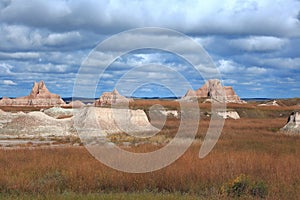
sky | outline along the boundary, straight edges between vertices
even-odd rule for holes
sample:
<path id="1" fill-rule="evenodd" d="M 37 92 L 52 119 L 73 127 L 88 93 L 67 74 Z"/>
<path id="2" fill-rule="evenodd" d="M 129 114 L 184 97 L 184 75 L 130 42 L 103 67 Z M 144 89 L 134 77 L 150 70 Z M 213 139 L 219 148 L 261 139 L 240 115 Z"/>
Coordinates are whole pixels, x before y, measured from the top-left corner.
<path id="1" fill-rule="evenodd" d="M 238 95 L 243 98 L 281 98 L 300 97 L 300 0 L 248 0 L 174 1 L 143 1 L 135 0 L 126 2 L 122 1 L 92 0 L 55 0 L 51 1 L 31 0 L 0 0 L 0 96 L 17 97 L 29 94 L 34 81 L 44 80 L 49 90 L 63 97 L 69 97 L 73 95 L 74 84 L 78 78 L 78 73 L 87 61 L 94 62 L 94 68 L 86 72 L 87 79 L 81 82 L 92 81 L 88 84 L 96 84 L 95 97 L 100 96 L 102 92 L 112 90 L 117 86 L 121 94 L 144 97 L 184 95 L 189 88 L 197 89 L 201 87 L 205 81 L 190 62 L 176 53 L 159 49 L 147 48 L 134 50 L 121 54 L 117 53 L 142 41 L 164 41 L 164 38 L 174 39 L 173 49 L 177 48 L 180 52 L 185 51 L 191 58 L 202 58 L 184 42 L 177 42 L 172 35 L 164 35 L 163 31 L 158 31 L 151 34 L 131 35 L 107 48 L 105 55 L 94 51 L 93 55 L 102 54 L 98 58 L 94 57 L 95 61 L 90 59 L 91 52 L 98 45 L 112 37 L 128 30 L 147 27 L 157 27 L 174 30 L 189 37 L 206 51 L 220 75 L 223 85 L 232 86 Z M 100 77 L 95 70 L 99 63 L 110 63 Z M 137 87 L 129 94 L 126 88 L 130 88 L 131 83 Z M 90 97 L 89 93 L 81 92 L 82 96 Z M 94 76 L 99 81 L 93 82 Z"/>

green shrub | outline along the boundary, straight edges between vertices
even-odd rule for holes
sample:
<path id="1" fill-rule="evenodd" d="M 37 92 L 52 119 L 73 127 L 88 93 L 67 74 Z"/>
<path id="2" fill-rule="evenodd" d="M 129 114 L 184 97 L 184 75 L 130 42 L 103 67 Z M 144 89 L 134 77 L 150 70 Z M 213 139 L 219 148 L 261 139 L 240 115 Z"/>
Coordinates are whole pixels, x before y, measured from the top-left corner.
<path id="1" fill-rule="evenodd" d="M 267 187 L 265 183 L 261 181 L 253 181 L 250 177 L 243 174 L 240 175 L 234 179 L 224 184 L 221 188 L 221 194 L 226 195 L 230 197 L 235 197 L 250 196 L 264 198 L 267 196 Z"/>
<path id="2" fill-rule="evenodd" d="M 51 172 L 48 172 L 43 176 L 35 181 L 32 186 L 33 188 L 37 188 L 37 191 L 40 192 L 57 192 L 61 193 L 65 191 L 67 187 L 67 180 L 60 170 L 55 170 Z"/>
<path id="3" fill-rule="evenodd" d="M 268 191 L 267 187 L 265 183 L 261 181 L 254 183 L 252 186 L 250 191 L 252 196 L 257 196 L 263 198 L 265 198 L 267 196 L 268 192 Z"/>

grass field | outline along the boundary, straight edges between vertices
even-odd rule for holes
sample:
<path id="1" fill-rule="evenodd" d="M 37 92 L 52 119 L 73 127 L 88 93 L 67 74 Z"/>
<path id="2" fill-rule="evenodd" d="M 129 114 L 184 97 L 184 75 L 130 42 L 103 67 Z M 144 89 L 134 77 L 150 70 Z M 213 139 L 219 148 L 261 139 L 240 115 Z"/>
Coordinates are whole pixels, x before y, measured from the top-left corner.
<path id="1" fill-rule="evenodd" d="M 26 148 L 16 149 L 0 149 L 0 199 L 262 199 L 300 199 L 300 136 L 286 136 L 277 132 L 286 122 L 286 116 L 279 117 L 280 112 L 290 112 L 287 108 L 280 109 L 262 108 L 258 112 L 263 112 L 263 116 L 258 118 L 248 117 L 237 120 L 227 119 L 220 139 L 211 153 L 203 159 L 199 159 L 198 153 L 209 124 L 209 119 L 201 119 L 195 142 L 182 157 L 166 168 L 153 172 L 141 174 L 132 174 L 120 172 L 109 168 L 93 158 L 84 147 L 40 148 L 30 149 Z M 180 121 L 176 119 L 169 119 L 164 128 L 159 134 L 171 139 L 175 135 Z M 126 150 L 137 152 L 149 152 L 161 147 L 156 145 L 147 144 L 134 146 Z M 263 109 L 268 109 L 264 115 Z M 269 116 L 273 111 L 274 117 Z"/>
<path id="2" fill-rule="evenodd" d="M 239 105 L 233 104 L 226 107 L 236 110 L 243 118 L 239 120 L 226 120 L 220 139 L 211 153 L 202 160 L 198 156 L 200 147 L 209 125 L 210 119 L 206 117 L 201 118 L 195 142 L 182 157 L 166 168 L 153 172 L 141 174 L 132 174 L 116 171 L 104 165 L 92 157 L 84 147 L 34 148 L 22 148 L 0 149 L 0 199 L 300 199 L 300 136 L 287 136 L 279 132 L 286 122 L 288 114 L 299 107 L 295 106 L 271 107 L 259 107 L 253 104 Z M 137 152 L 148 152 L 162 147 L 176 135 L 181 119 L 169 118 L 161 132 L 144 144 L 130 136 L 121 134 L 117 135 L 112 135 L 110 139 L 117 144 L 124 142 L 130 142 L 135 145 L 124 148 L 128 151 Z M 169 109 L 178 109 L 178 102 L 155 100 L 139 100 L 130 106 L 135 109 L 139 108 L 148 111 L 152 104 L 160 104 Z M 201 111 L 209 112 L 209 104 L 200 104 Z M 2 110 L 19 111 L 23 108 L 5 108 Z M 30 107 L 23 110 L 30 111 Z"/>

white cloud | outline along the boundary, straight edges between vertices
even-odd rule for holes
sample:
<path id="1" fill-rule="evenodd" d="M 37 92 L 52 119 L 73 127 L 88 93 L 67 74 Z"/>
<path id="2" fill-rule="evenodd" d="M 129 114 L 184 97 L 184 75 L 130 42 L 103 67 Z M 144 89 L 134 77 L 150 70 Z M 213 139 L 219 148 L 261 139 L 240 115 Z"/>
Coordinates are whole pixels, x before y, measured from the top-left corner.
<path id="1" fill-rule="evenodd" d="M 222 75 L 234 74 L 238 77 L 237 78 L 241 76 L 245 76 L 260 75 L 264 74 L 268 71 L 266 68 L 254 66 L 249 66 L 247 67 L 237 63 L 231 60 L 226 60 L 222 59 L 218 61 L 218 68 L 220 71 Z"/>
<path id="2" fill-rule="evenodd" d="M 249 90 L 256 91 L 260 91 L 264 89 L 261 87 L 250 87 Z"/>
<path id="3" fill-rule="evenodd" d="M 238 64 L 231 60 L 226 60 L 222 59 L 220 60 L 219 60 L 217 64 L 218 64 L 218 69 L 219 69 L 221 73 L 229 73 L 236 72 L 237 69 L 241 67 Z"/>
<path id="4" fill-rule="evenodd" d="M 210 45 L 215 42 L 215 38 L 211 36 L 207 36 L 203 37 L 193 37 L 193 39 L 201 45 L 202 45 L 203 48 L 205 48 L 209 46 Z"/>
<path id="5" fill-rule="evenodd" d="M 13 66 L 6 63 L 0 63 L 0 76 L 3 75 L 1 76 L 6 75 L 11 75 L 12 74 L 11 70 L 13 67 Z"/>
<path id="6" fill-rule="evenodd" d="M 57 82 L 62 86 L 66 86 L 65 81 L 73 81 L 78 68 L 88 53 L 96 44 L 114 33 L 133 28 L 152 26 L 171 28 L 188 34 L 208 51 L 221 72 L 226 84 L 234 84 L 241 91 L 254 85 L 265 93 L 272 92 L 265 88 L 269 84 L 277 87 L 281 84 L 288 84 L 291 89 L 299 85 L 298 76 L 300 72 L 300 56 L 298 47 L 300 43 L 300 26 L 299 15 L 300 1 L 295 0 L 261 1 L 255 0 L 195 1 L 143 1 L 135 0 L 124 3 L 123 1 L 95 1 L 91 0 L 63 1 L 58 0 L 48 1 L 28 0 L 25 4 L 22 0 L 0 1 L 0 61 L 0 80 L 10 80 L 17 83 L 20 91 L 22 83 L 35 81 L 42 78 L 48 81 Z M 149 47 L 157 41 L 164 47 L 180 52 L 197 61 L 203 59 L 191 47 L 184 42 L 176 42 L 177 37 L 154 34 L 148 34 L 137 36 L 129 35 L 121 41 L 106 48 L 111 52 L 103 54 L 100 61 L 97 55 L 89 60 L 86 75 L 94 76 L 101 65 L 109 64 L 116 53 L 135 46 L 141 42 L 146 42 Z M 185 64 L 159 53 L 155 54 L 140 53 L 133 57 L 127 59 L 115 61 L 111 67 L 104 75 L 103 88 L 112 87 L 118 78 L 133 67 L 151 63 L 165 65 L 185 74 L 188 80 L 198 86 L 202 78 Z M 161 71 L 157 70 L 152 71 L 145 68 L 136 73 L 137 81 L 149 80 L 164 79 L 164 84 L 171 84 L 175 77 Z M 206 63 L 201 63 L 201 70 L 210 74 L 216 72 L 207 67 Z M 13 91 L 5 90 L 4 84 L 0 91 L 6 91 L 6 95 Z M 186 90 L 185 85 L 180 85 L 181 92 Z M 264 77 L 274 77 L 274 80 L 268 80 Z M 133 76 L 128 82 L 135 81 Z M 171 45 L 165 41 L 171 39 Z M 73 84 L 68 83 L 68 87 Z"/>
<path id="7" fill-rule="evenodd" d="M 47 38 L 43 41 L 45 45 L 56 46 L 56 45 L 60 46 L 62 45 L 71 44 L 73 42 L 77 43 L 81 38 L 81 37 L 80 33 L 76 31 L 76 32 L 58 33 L 49 34 Z"/>
<path id="8" fill-rule="evenodd" d="M 299 69 L 300 67 L 300 57 L 298 58 L 268 58 L 260 59 L 258 62 L 262 64 L 272 66 L 274 68 L 280 69 L 282 70 L 286 70 Z"/>
<path id="9" fill-rule="evenodd" d="M 14 74 L 18 74 L 21 75 L 27 73 L 36 73 L 40 75 L 42 78 L 45 74 L 50 73 L 48 74 L 54 73 L 59 74 L 57 73 L 64 74 L 73 73 L 75 70 L 72 66 L 64 64 L 43 63 L 34 63 L 36 64 L 28 63 L 24 63 L 23 61 L 23 65 L 22 67 L 14 68 Z"/>
<path id="10" fill-rule="evenodd" d="M 55 65 L 51 63 L 47 63 L 49 64 L 39 64 L 31 67 L 27 67 L 26 71 L 29 72 L 29 71 L 31 72 L 48 73 L 66 73 L 70 71 L 72 71 L 72 67 L 67 65 Z"/>
<path id="11" fill-rule="evenodd" d="M 36 59 L 40 57 L 40 53 L 36 52 L 16 52 L 10 53 L 4 52 L 0 52 L 0 58 L 5 59 Z"/>
<path id="12" fill-rule="evenodd" d="M 18 84 L 11 80 L 3 80 L 3 82 L 2 80 L 3 84 L 8 85 L 16 85 Z"/>
<path id="13" fill-rule="evenodd" d="M 246 68 L 246 72 L 248 73 L 257 74 L 263 74 L 267 72 L 267 69 L 260 67 L 253 66 L 253 67 Z"/>
<path id="14" fill-rule="evenodd" d="M 257 84 L 257 82 L 255 81 L 249 81 L 247 82 L 239 82 L 240 85 L 252 86 Z"/>
<path id="15" fill-rule="evenodd" d="M 238 48 L 242 50 L 249 51 L 272 51 L 277 50 L 283 48 L 284 45 L 286 45 L 287 41 L 286 39 L 276 38 L 278 37 L 264 36 L 252 36 L 245 38 L 235 39 L 231 40 L 230 43 L 231 45 Z"/>
<path id="16" fill-rule="evenodd" d="M 230 79 L 226 79 L 221 81 L 225 84 L 223 85 L 230 85 L 235 84 L 238 82 L 236 80 Z"/>
<path id="17" fill-rule="evenodd" d="M 280 0 L 275 3 L 271 0 L 260 1 L 256 0 L 238 1 L 227 0 L 223 1 L 216 0 L 206 1 L 158 1 L 132 1 L 124 3 L 122 0 L 112 1 L 61 1 L 57 0 L 53 1 L 43 1 L 33 0 L 24 4 L 23 0 L 16 0 L 3 7 L 0 13 L 0 20 L 4 22 L 18 24 L 24 24 L 29 26 L 47 28 L 56 31 L 68 31 L 83 28 L 97 32 L 107 33 L 116 32 L 134 27 L 155 26 L 166 27 L 176 29 L 183 32 L 198 33 L 238 34 L 269 35 L 294 36 L 300 36 L 297 16 L 299 11 L 300 2 L 295 0 Z"/>
<path id="18" fill-rule="evenodd" d="M 99 39 L 103 39 L 103 36 L 80 30 L 75 31 L 57 32 L 52 32 L 46 28 L 40 28 L 30 27 L 20 24 L 16 25 L 3 23 L 0 22 L 0 51 L 16 52 L 21 51 L 31 52 L 34 51 L 39 51 L 52 50 L 59 47 L 61 51 L 72 50 L 72 51 L 80 49 L 89 47 L 90 48 L 94 47 L 94 45 Z"/>
<path id="19" fill-rule="evenodd" d="M 41 44 L 42 38 L 42 37 L 39 31 L 22 25 L 14 25 L 0 24 L 0 35 L 1 33 L 0 42 L 1 44 L 0 49 L 8 50 L 13 49 L 23 49 L 30 48 L 32 49 Z"/>

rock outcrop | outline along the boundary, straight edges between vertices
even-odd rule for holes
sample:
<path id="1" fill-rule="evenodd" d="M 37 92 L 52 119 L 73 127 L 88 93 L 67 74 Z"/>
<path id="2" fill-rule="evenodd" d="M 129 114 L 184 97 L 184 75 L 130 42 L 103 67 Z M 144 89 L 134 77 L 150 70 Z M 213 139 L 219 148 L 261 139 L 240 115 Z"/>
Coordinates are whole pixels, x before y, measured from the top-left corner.
<path id="1" fill-rule="evenodd" d="M 111 105 L 116 104 L 126 104 L 134 100 L 132 99 L 130 99 L 123 96 L 118 93 L 117 89 L 115 89 L 111 92 L 105 92 L 100 96 L 98 100 L 95 101 L 94 105 L 97 106 Z"/>
<path id="2" fill-rule="evenodd" d="M 82 102 L 78 100 L 76 100 L 71 102 L 65 107 L 76 108 L 80 108 L 85 106 L 86 105 Z"/>
<path id="3" fill-rule="evenodd" d="M 281 106 L 276 102 L 278 101 L 274 100 L 266 103 L 260 104 L 257 106 L 278 106 L 276 107 Z"/>
<path id="4" fill-rule="evenodd" d="M 156 134 L 159 130 L 151 125 L 144 110 L 118 109 L 112 108 L 90 107 L 84 107 L 80 109 L 66 109 L 54 107 L 43 111 L 37 111 L 26 113 L 22 112 L 12 113 L 0 110 L 0 139 L 13 138 L 51 138 L 71 136 L 78 136 L 78 132 L 84 138 L 93 134 L 97 136 L 102 136 L 101 141 L 106 135 L 117 133 L 123 133 L 134 134 L 141 137 L 148 137 Z"/>
<path id="5" fill-rule="evenodd" d="M 179 117 L 179 112 L 176 110 L 163 110 L 165 111 L 160 111 L 161 114 L 167 117 L 172 117 L 179 118 L 180 116 Z"/>
<path id="6" fill-rule="evenodd" d="M 287 124 L 280 130 L 286 134 L 291 135 L 296 134 L 300 134 L 300 113 L 298 112 L 292 112 L 289 117 L 288 120 Z"/>
<path id="7" fill-rule="evenodd" d="M 40 81 L 39 83 L 35 82 L 32 89 L 30 94 L 27 96 L 23 97 L 19 97 L 15 99 L 11 99 L 4 96 L 2 100 L 0 100 L 0 106 L 34 106 L 38 107 L 51 106 L 56 106 L 65 105 L 65 103 L 61 98 L 59 95 L 50 93 L 45 84 L 44 81 Z"/>
<path id="8" fill-rule="evenodd" d="M 45 113 L 38 111 L 26 113 L 20 112 L 16 113 L 4 112 L 0 113 L 0 138 L 41 138 L 56 137 L 75 136 L 77 131 L 73 128 L 73 122 L 71 118 L 65 119 L 56 119 L 45 114 Z"/>
<path id="9" fill-rule="evenodd" d="M 146 113 L 142 110 L 121 109 L 111 108 L 88 107 L 84 107 L 78 111 L 74 117 L 74 124 L 77 130 L 80 130 L 80 135 L 84 137 L 86 135 L 91 136 L 91 134 L 95 134 L 95 136 L 104 136 L 115 133 L 121 133 L 136 134 L 139 136 L 150 136 L 147 134 L 157 133 L 159 130 L 152 126 L 147 117 Z"/>
<path id="10" fill-rule="evenodd" d="M 11 106 L 13 103 L 13 99 L 11 99 L 7 97 L 3 97 L 0 101 L 0 106 Z"/>
<path id="11" fill-rule="evenodd" d="M 217 114 L 225 119 L 231 118 L 232 119 L 240 119 L 240 118 L 239 114 L 235 111 L 227 111 L 223 112 L 217 112 Z"/>
<path id="12" fill-rule="evenodd" d="M 206 82 L 202 87 L 195 91 L 189 89 L 183 98 L 183 99 L 198 98 L 210 98 L 217 101 L 229 103 L 245 103 L 245 101 L 242 101 L 239 97 L 235 92 L 231 86 L 222 86 L 221 81 L 217 79 L 211 79 Z"/>
<path id="13" fill-rule="evenodd" d="M 74 109 L 69 109 L 58 107 L 54 107 L 47 109 L 43 110 L 43 112 L 47 115 L 57 119 L 63 119 L 72 117 L 75 111 Z"/>

